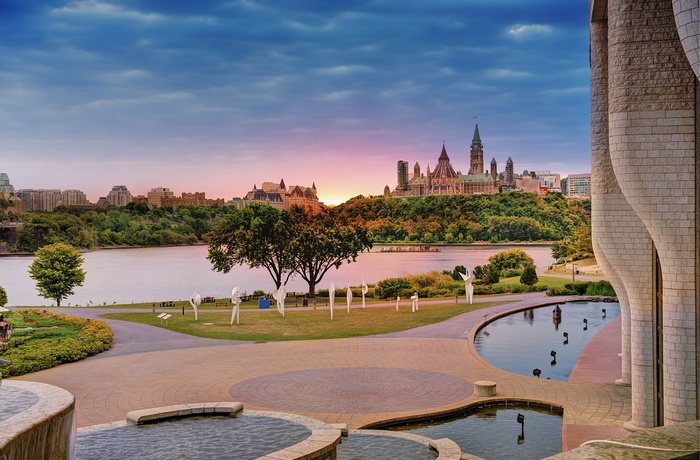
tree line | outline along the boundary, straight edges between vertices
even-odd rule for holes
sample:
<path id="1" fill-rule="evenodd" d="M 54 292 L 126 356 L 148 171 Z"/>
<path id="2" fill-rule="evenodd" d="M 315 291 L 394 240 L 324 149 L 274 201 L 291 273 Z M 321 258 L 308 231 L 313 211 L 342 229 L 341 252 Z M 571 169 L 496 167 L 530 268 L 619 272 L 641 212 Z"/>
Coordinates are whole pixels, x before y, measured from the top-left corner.
<path id="1" fill-rule="evenodd" d="M 574 235 L 579 228 L 589 224 L 590 200 L 581 201 L 568 199 L 559 193 L 549 192 L 544 196 L 523 192 L 513 192 L 485 195 L 442 195 L 423 197 L 393 198 L 358 196 L 338 206 L 338 211 L 350 219 L 366 224 L 373 234 L 375 242 L 470 243 L 478 241 L 497 243 L 525 241 L 558 241 Z"/>

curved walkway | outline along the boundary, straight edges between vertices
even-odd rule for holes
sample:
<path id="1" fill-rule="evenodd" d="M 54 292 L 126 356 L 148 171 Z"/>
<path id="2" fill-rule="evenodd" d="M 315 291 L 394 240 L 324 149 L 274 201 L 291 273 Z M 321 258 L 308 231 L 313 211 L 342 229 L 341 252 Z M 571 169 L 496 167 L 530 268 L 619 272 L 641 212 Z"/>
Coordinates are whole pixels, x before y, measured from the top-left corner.
<path id="1" fill-rule="evenodd" d="M 630 389 L 613 384 L 620 371 L 602 370 L 599 380 L 563 382 L 516 375 L 491 366 L 476 353 L 472 344 L 472 337 L 485 316 L 547 301 L 541 293 L 504 297 L 515 302 L 464 314 L 441 323 L 382 336 L 294 342 L 248 343 L 198 339 L 147 326 L 109 320 L 115 331 L 115 352 L 90 359 L 27 375 L 19 379 L 54 384 L 75 394 L 78 425 L 85 426 L 122 420 L 129 411 L 157 406 L 210 401 L 241 401 L 249 409 L 292 412 L 333 423 L 346 423 L 351 428 L 367 427 L 380 422 L 453 411 L 489 399 L 474 395 L 472 383 L 478 380 L 491 380 L 498 384 L 496 399 L 527 399 L 564 407 L 564 425 L 573 427 L 578 439 L 585 440 L 586 427 L 619 427 L 630 418 Z M 619 326 L 606 328 L 597 335 L 620 342 Z M 91 309 L 71 310 L 71 314 L 92 315 Z M 617 356 L 618 349 L 601 351 L 605 355 Z M 429 308 L 429 302 L 423 302 L 420 308 Z M 601 437 L 598 431 L 590 436 Z"/>

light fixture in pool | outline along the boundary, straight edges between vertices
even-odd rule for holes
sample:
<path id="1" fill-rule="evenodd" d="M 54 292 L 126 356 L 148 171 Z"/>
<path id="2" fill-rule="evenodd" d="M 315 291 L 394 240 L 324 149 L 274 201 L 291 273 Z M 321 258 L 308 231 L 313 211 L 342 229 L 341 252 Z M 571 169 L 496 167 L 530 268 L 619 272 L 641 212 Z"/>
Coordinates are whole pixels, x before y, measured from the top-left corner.
<path id="1" fill-rule="evenodd" d="M 536 368 L 534 369 L 533 370 L 533 375 L 537 377 L 538 378 L 540 378 L 541 372 L 541 370 Z"/>

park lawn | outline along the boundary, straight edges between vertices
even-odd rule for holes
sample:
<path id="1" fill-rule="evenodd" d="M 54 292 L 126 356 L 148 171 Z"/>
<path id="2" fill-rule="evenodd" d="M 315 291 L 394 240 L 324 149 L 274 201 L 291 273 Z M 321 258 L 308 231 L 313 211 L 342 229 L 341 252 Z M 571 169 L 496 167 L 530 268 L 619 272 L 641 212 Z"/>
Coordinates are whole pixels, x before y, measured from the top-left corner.
<path id="1" fill-rule="evenodd" d="M 573 283 L 570 278 L 564 278 L 552 276 L 540 275 L 538 273 L 538 280 L 537 285 L 544 285 L 550 287 L 563 288 L 567 284 Z M 514 276 L 516 277 L 504 278 L 501 279 L 498 284 L 505 285 L 520 284 L 520 276 Z M 576 285 L 581 282 L 576 281 Z"/>
<path id="2" fill-rule="evenodd" d="M 327 308 L 316 310 L 286 310 L 284 317 L 274 310 L 266 311 L 242 311 L 240 315 L 240 325 L 230 324 L 231 312 L 200 312 L 196 322 L 192 311 L 187 311 L 186 315 L 176 314 L 169 318 L 167 326 L 153 313 L 114 313 L 101 315 L 105 318 L 136 322 L 165 328 L 182 333 L 206 338 L 253 341 L 280 341 L 340 338 L 373 335 L 405 330 L 442 321 L 463 313 L 506 303 L 502 301 L 482 302 L 471 305 L 464 303 L 457 304 L 453 302 L 442 304 L 423 304 L 418 312 L 412 313 L 408 304 L 401 305 L 399 313 L 394 306 L 366 308 L 353 308 L 348 315 L 347 308 L 339 307 L 334 308 L 334 320 L 330 321 L 330 313 Z"/>

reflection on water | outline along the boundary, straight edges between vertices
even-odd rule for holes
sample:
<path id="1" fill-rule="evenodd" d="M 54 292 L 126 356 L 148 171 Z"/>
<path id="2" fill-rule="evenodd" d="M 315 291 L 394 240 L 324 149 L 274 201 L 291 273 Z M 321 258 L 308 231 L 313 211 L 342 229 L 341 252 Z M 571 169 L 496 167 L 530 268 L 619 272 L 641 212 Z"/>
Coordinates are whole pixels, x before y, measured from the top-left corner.
<path id="1" fill-rule="evenodd" d="M 76 440 L 76 458 L 80 460 L 131 459 L 156 460 L 165 458 L 172 459 L 223 459 L 252 460 L 301 442 L 311 435 L 311 430 L 303 425 L 289 421 L 270 417 L 240 415 L 236 417 L 201 416 L 142 425 L 129 425 L 83 434 L 79 433 Z"/>
<path id="2" fill-rule="evenodd" d="M 337 448 L 338 460 L 361 460 L 384 459 L 419 460 L 433 460 L 438 457 L 437 453 L 431 450 L 427 446 L 412 440 L 386 436 L 352 433 L 347 438 L 343 438 L 341 443 Z"/>
<path id="3" fill-rule="evenodd" d="M 475 347 L 478 353 L 493 365 L 510 372 L 523 375 L 567 381 L 579 356 L 590 339 L 609 322 L 620 315 L 619 303 L 579 302 L 562 303 L 560 315 L 556 315 L 556 306 L 551 306 L 525 310 L 520 313 L 514 313 L 498 319 L 486 325 L 475 337 Z"/>
<path id="4" fill-rule="evenodd" d="M 227 274 L 213 271 L 207 258 L 207 246 L 182 247 L 122 249 L 89 252 L 84 254 L 86 275 L 84 286 L 75 288 L 75 295 L 69 297 L 63 304 L 77 305 L 146 302 L 190 299 L 196 289 L 202 296 L 229 297 L 234 286 L 239 286 L 248 293 L 260 289 L 270 293 L 275 287 L 266 269 L 252 269 L 246 266 L 236 266 Z M 509 248 L 504 246 L 442 247 L 440 252 L 405 252 L 389 253 L 373 252 L 360 254 L 354 263 L 342 265 L 340 269 L 329 271 L 317 288 L 326 290 L 332 281 L 339 288 L 346 287 L 348 282 L 359 287 L 363 277 L 368 284 L 385 279 L 436 270 L 453 270 L 457 264 L 471 268 L 488 263 L 488 257 Z M 34 281 L 29 278 L 28 267 L 33 262 L 33 257 L 12 256 L 0 258 L 0 283 L 7 291 L 9 306 L 33 306 L 51 305 L 50 301 L 37 295 Z M 553 263 L 550 246 L 522 246 L 538 267 Z M 287 284 L 287 292 L 306 292 L 309 286 L 297 276 Z"/>
<path id="5" fill-rule="evenodd" d="M 524 406 L 506 407 L 485 407 L 465 416 L 402 426 L 391 427 L 391 431 L 405 431 L 435 439 L 447 437 L 456 442 L 463 452 L 479 456 L 485 459 L 540 459 L 561 452 L 562 433 L 562 420 L 561 415 L 542 409 Z"/>

